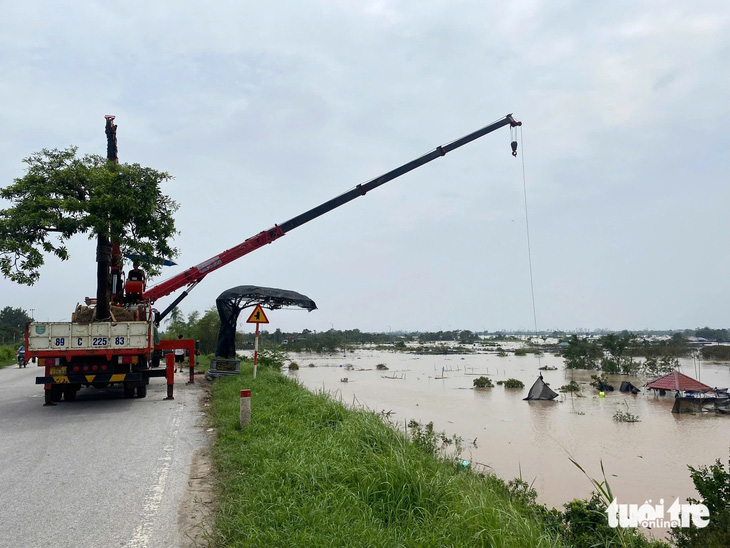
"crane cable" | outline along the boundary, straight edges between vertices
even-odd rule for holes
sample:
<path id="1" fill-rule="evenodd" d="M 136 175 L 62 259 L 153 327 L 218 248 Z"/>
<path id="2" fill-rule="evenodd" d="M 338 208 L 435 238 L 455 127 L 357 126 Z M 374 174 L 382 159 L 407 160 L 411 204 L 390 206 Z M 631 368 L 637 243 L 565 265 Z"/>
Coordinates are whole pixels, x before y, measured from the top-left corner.
<path id="1" fill-rule="evenodd" d="M 522 127 L 520 126 L 519 130 L 520 136 L 520 147 L 522 151 L 521 157 L 524 204 L 526 233 L 529 269 L 530 283 L 535 337 L 538 337 L 538 330 L 535 297 L 531 245 L 529 225 L 528 204 L 527 197 L 524 152 L 524 147 Z M 538 361 L 538 365 L 541 367 L 540 352 L 537 353 Z"/>

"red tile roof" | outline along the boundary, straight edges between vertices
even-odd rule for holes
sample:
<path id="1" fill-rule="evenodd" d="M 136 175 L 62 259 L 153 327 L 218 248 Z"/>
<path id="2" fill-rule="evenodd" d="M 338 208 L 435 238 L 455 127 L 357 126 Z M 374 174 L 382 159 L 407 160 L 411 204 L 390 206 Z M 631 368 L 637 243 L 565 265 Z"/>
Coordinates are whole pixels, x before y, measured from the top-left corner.
<path id="1" fill-rule="evenodd" d="M 646 388 L 652 389 L 675 390 L 682 390 L 680 391 L 692 390 L 701 391 L 712 390 L 712 387 L 704 384 L 692 378 L 677 371 L 675 371 L 667 375 L 651 382 L 646 385 Z"/>

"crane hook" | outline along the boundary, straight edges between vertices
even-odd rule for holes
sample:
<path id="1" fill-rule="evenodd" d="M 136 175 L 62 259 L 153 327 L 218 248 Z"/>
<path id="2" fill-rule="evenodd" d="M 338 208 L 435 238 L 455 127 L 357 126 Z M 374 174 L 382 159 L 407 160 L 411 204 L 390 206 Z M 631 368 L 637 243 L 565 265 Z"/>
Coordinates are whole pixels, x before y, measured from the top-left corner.
<path id="1" fill-rule="evenodd" d="M 515 157 L 517 157 L 517 152 L 518 142 L 516 141 L 512 141 L 511 144 L 512 151 L 512 155 Z"/>

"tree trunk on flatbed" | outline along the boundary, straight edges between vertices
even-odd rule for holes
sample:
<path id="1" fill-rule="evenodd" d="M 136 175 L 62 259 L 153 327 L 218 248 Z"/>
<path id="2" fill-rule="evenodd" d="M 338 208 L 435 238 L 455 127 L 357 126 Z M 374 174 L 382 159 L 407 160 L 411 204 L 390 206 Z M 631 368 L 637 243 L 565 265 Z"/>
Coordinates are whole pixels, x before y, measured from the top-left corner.
<path id="1" fill-rule="evenodd" d="M 97 238 L 97 292 L 96 297 L 97 301 L 96 308 L 96 321 L 102 321 L 109 320 L 111 316 L 110 302 L 109 274 L 111 262 L 111 242 L 103 236 L 99 235 Z"/>

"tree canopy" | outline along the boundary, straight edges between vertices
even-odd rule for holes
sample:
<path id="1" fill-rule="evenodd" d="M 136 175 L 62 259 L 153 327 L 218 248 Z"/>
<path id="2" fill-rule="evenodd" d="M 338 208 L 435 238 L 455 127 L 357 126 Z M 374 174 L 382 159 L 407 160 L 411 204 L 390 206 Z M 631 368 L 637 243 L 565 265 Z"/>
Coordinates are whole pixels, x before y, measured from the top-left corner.
<path id="1" fill-rule="evenodd" d="M 0 343 L 13 342 L 22 339 L 25 329 L 26 323 L 30 322 L 31 318 L 26 311 L 20 308 L 14 308 L 6 305 L 0 312 Z"/>
<path id="2" fill-rule="evenodd" d="M 66 242 L 75 234 L 86 234 L 90 238 L 99 237 L 120 243 L 122 253 L 143 257 L 148 273 L 157 274 L 164 259 L 176 256 L 178 252 L 167 243 L 176 233 L 173 214 L 178 209 L 178 204 L 161 192 L 160 185 L 171 178 L 169 174 L 135 164 L 118 164 L 98 155 L 77 156 L 77 147 L 62 149 L 44 149 L 23 160 L 27 167 L 27 173 L 0 191 L 0 196 L 12 203 L 11 207 L 0 210 L 0 273 L 18 283 L 31 285 L 39 279 L 46 255 L 54 255 L 62 260 L 69 258 Z"/>

